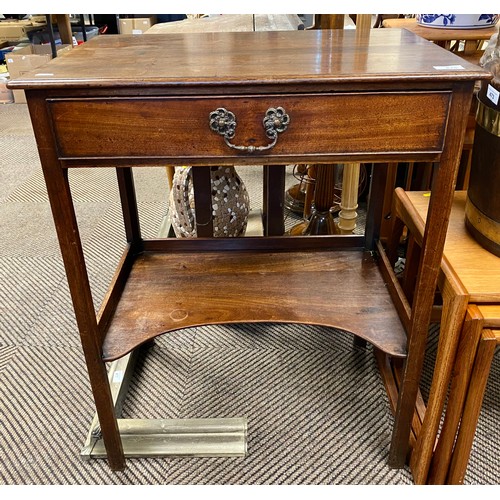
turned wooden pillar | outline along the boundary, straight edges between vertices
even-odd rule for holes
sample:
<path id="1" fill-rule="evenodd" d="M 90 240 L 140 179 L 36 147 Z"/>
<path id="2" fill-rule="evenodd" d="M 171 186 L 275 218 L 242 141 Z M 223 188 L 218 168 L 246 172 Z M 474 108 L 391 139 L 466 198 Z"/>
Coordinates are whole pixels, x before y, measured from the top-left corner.
<path id="1" fill-rule="evenodd" d="M 360 163 L 350 163 L 344 165 L 342 186 L 341 201 L 338 226 L 341 234 L 351 234 L 356 227 L 358 200 L 358 192 L 360 168 Z"/>

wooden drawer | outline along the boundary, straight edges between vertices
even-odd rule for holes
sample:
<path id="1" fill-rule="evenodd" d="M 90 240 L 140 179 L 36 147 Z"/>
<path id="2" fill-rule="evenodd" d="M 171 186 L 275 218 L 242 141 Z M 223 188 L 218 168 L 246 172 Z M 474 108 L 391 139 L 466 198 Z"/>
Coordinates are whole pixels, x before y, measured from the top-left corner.
<path id="1" fill-rule="evenodd" d="M 211 97 L 157 97 L 50 99 L 48 103 L 58 142 L 57 146 L 59 159 L 86 158 L 173 158 L 190 160 L 216 158 L 267 157 L 278 158 L 292 155 L 315 158 L 342 153 L 349 154 L 409 152 L 441 152 L 443 143 L 445 118 L 448 112 L 451 92 L 395 92 L 319 94 Z M 209 128 L 209 113 L 221 107 L 234 113 L 237 123 L 235 135 L 231 142 L 238 145 L 264 146 L 272 141 L 264 133 L 263 120 L 267 109 L 282 106 L 291 119 L 286 131 L 280 133 L 275 147 L 262 152 L 251 153 L 236 151 L 225 144 L 223 137 Z"/>

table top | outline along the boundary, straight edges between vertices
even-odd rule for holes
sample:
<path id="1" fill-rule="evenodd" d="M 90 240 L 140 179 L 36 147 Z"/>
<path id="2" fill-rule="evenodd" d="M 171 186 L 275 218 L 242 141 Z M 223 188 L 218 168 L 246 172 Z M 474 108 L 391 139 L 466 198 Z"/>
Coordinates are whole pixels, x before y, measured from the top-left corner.
<path id="1" fill-rule="evenodd" d="M 383 28 L 393 28 L 406 29 L 430 41 L 468 40 L 489 40 L 493 34 L 498 31 L 498 26 L 493 26 L 484 28 L 468 29 L 433 28 L 422 26 L 417 23 L 416 19 L 387 19 L 383 21 Z"/>
<path id="2" fill-rule="evenodd" d="M 480 80 L 490 78 L 489 73 L 405 30 L 376 29 L 361 35 L 352 30 L 312 30 L 265 32 L 213 33 L 184 33 L 149 35 L 107 35 L 96 37 L 67 53 L 9 83 L 9 88 L 35 88 L 130 87 L 145 86 L 180 87 L 198 85 L 249 85 L 319 83 L 372 83 L 392 82 Z"/>
<path id="3" fill-rule="evenodd" d="M 484 327 L 491 328 L 500 328 L 500 305 L 480 305 L 478 308 L 484 320 Z M 500 341 L 500 330 L 496 330 L 495 334 Z"/>
<path id="4" fill-rule="evenodd" d="M 444 254 L 458 277 L 469 293 L 471 302 L 500 302 L 500 258 L 484 249 L 468 232 L 465 226 L 465 213 L 466 191 L 455 191 L 454 198 L 445 245 Z M 429 192 L 406 192 L 421 218 L 425 221 L 429 202 Z"/>

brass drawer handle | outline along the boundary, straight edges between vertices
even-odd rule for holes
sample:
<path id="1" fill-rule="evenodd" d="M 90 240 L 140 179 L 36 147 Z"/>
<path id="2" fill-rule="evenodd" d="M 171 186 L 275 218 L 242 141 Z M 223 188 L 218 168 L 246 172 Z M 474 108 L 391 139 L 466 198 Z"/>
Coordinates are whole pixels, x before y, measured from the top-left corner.
<path id="1" fill-rule="evenodd" d="M 224 137 L 225 143 L 230 147 L 237 150 L 251 153 L 263 151 L 271 149 L 277 143 L 278 135 L 286 130 L 290 121 L 290 117 L 282 107 L 270 108 L 266 111 L 263 121 L 266 136 L 273 141 L 265 146 L 242 146 L 233 144 L 229 141 L 234 137 L 237 124 L 235 114 L 223 108 L 219 108 L 209 114 L 209 124 L 211 129 Z"/>

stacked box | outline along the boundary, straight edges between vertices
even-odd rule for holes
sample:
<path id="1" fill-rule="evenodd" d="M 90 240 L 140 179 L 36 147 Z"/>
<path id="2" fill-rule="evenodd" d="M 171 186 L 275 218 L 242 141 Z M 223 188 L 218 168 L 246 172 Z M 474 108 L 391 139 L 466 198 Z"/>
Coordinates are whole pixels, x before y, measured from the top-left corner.
<path id="1" fill-rule="evenodd" d="M 20 76 L 45 64 L 52 59 L 51 45 L 31 45 L 27 46 L 22 49 L 9 53 L 6 58 L 7 67 L 11 80 Z M 14 103 L 26 103 L 26 98 L 23 90 L 13 90 Z M 58 56 L 64 52 L 72 49 L 72 45 L 57 45 Z"/>
<path id="2" fill-rule="evenodd" d="M 119 30 L 120 34 L 141 34 L 143 33 L 156 23 L 156 16 L 150 16 L 148 17 L 140 18 L 124 19 L 120 19 L 119 24 Z"/>
<path id="3" fill-rule="evenodd" d="M 0 41 L 9 41 L 22 39 L 27 37 L 29 32 L 43 27 L 45 26 L 45 23 L 40 23 L 29 20 L 23 20 L 19 21 L 0 21 Z"/>

